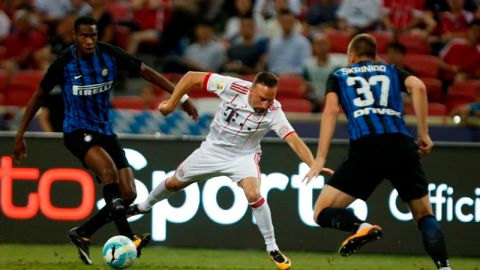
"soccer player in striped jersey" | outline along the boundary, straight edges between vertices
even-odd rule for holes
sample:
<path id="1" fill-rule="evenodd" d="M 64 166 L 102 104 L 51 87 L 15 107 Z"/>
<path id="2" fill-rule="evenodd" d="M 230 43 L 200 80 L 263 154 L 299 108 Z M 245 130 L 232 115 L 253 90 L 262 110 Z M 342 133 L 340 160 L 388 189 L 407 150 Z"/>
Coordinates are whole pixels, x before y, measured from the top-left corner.
<path id="1" fill-rule="evenodd" d="M 323 168 L 334 132 L 341 105 L 347 117 L 350 140 L 350 148 L 348 158 L 341 165 L 324 187 L 316 202 L 314 210 L 314 219 L 319 225 L 353 233 L 341 245 L 339 251 L 342 256 L 347 256 L 356 252 L 363 244 L 381 237 L 382 231 L 380 226 L 371 224 L 359 219 L 352 211 L 344 209 L 358 198 L 366 200 L 381 181 L 385 178 L 390 180 L 404 202 L 407 203 L 419 228 L 422 232 L 424 247 L 433 260 L 438 269 L 446 270 L 450 268 L 443 232 L 433 214 L 429 198 L 427 181 L 419 160 L 419 154 L 428 154 L 434 146 L 429 135 L 427 120 L 427 104 L 426 87 L 420 79 L 393 65 L 382 64 L 375 62 L 377 54 L 376 41 L 370 34 L 359 34 L 353 38 L 349 45 L 348 52 L 349 66 L 335 71 L 330 75 L 327 84 L 326 103 L 322 118 L 318 150 L 314 164 L 304 178 L 308 184 Z M 403 120 L 402 91 L 411 93 L 417 121 L 417 134 L 418 146 L 414 141 Z"/>
<path id="2" fill-rule="evenodd" d="M 69 231 L 69 235 L 72 241 L 77 247 L 80 257 L 85 264 L 92 264 L 89 252 L 90 236 L 105 224 L 113 220 L 120 234 L 128 237 L 133 240 L 139 252 L 149 242 L 150 234 L 134 235 L 126 218 L 125 212 L 126 208 L 136 197 L 133 174 L 122 147 L 114 133 L 110 116 L 110 94 L 117 76 L 118 70 L 126 70 L 133 75 L 139 75 L 161 88 L 169 92 L 173 91 L 174 85 L 165 78 L 133 56 L 129 55 L 119 48 L 97 41 L 97 32 L 96 21 L 90 17 L 80 17 L 75 21 L 73 33 L 75 44 L 66 49 L 51 65 L 40 84 L 39 88 L 33 95 L 27 106 L 20 126 L 16 135 L 13 154 L 18 163 L 25 155 L 27 150 L 24 135 L 28 125 L 40 107 L 47 94 L 57 85 L 61 85 L 65 108 L 65 119 L 63 124 L 64 142 L 67 148 L 82 162 L 85 167 L 93 172 L 103 187 L 103 194 L 106 205 L 84 224 Z M 190 100 L 184 100 L 183 108 L 194 120 L 199 116 Z"/>
<path id="3" fill-rule="evenodd" d="M 194 85 L 203 85 L 203 89 L 217 94 L 222 101 L 218 108 L 205 141 L 202 145 L 177 167 L 175 174 L 159 183 L 149 195 L 146 200 L 138 204 L 131 205 L 127 210 L 127 214 L 139 214 L 149 212 L 154 204 L 169 197 L 175 192 L 184 188 L 193 183 L 217 176 L 228 176 L 242 188 L 251 207 L 259 229 L 264 238 L 266 249 L 277 268 L 281 270 L 290 268 L 291 262 L 280 250 L 276 243 L 269 205 L 260 193 L 260 169 L 259 164 L 261 153 L 260 140 L 271 130 L 284 139 L 297 155 L 302 160 L 310 166 L 313 161 L 313 155 L 291 126 L 281 108 L 281 104 L 275 99 L 277 91 L 278 79 L 274 74 L 266 72 L 258 73 L 253 83 L 236 78 L 209 73 L 199 72 L 188 72 L 178 83 L 170 99 L 161 103 L 159 109 L 162 114 L 167 115 L 174 110 L 181 97 L 189 91 Z M 324 168 L 321 171 L 331 175 L 331 170 Z"/>

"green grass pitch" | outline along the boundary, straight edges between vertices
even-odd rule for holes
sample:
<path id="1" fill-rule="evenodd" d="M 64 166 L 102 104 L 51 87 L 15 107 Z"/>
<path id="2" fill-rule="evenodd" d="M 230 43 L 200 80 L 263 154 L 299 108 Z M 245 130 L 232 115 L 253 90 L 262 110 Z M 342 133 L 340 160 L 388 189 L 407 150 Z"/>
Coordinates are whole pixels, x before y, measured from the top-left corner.
<path id="1" fill-rule="evenodd" d="M 142 257 L 136 261 L 129 269 L 134 270 L 152 269 L 159 270 L 178 270 L 182 269 L 209 270 L 216 269 L 227 270 L 231 269 L 254 270 L 275 270 L 276 268 L 267 256 L 266 252 L 258 251 L 236 250 L 180 249 L 176 248 L 148 247 L 143 250 Z M 97 246 L 92 247 L 91 252 L 94 263 L 92 266 L 85 266 L 77 257 L 77 252 L 73 245 L 36 245 L 0 244 L 0 269 L 5 270 L 68 270 L 72 269 L 79 270 L 85 269 L 94 270 L 110 269 L 103 261 L 101 254 L 101 248 Z M 292 270 L 392 270 L 423 270 L 436 269 L 428 256 L 365 255 L 359 254 L 345 258 L 335 253 L 291 252 L 285 251 L 292 261 Z M 480 270 L 480 258 L 463 258 L 455 257 L 451 259 L 453 269 L 472 270 Z"/>

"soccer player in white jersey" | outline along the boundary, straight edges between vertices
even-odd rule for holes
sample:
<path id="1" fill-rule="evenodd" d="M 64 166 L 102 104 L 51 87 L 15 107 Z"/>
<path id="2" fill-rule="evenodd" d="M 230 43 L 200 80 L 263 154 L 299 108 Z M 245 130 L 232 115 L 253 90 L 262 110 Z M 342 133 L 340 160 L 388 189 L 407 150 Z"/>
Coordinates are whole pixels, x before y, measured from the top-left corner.
<path id="1" fill-rule="evenodd" d="M 159 105 L 159 110 L 163 115 L 167 115 L 174 111 L 179 101 L 193 86 L 202 84 L 205 90 L 216 93 L 222 101 L 216 113 L 205 141 L 184 161 L 177 168 L 175 174 L 159 183 L 149 195 L 146 200 L 138 204 L 131 205 L 127 211 L 129 215 L 145 213 L 151 210 L 154 204 L 168 197 L 173 193 L 182 189 L 195 182 L 217 176 L 228 176 L 242 188 L 251 207 L 259 229 L 264 238 L 267 251 L 278 269 L 289 269 L 292 263 L 280 250 L 276 243 L 269 205 L 260 193 L 260 172 L 259 163 L 261 152 L 260 141 L 270 130 L 274 130 L 278 136 L 285 140 L 301 160 L 310 166 L 313 161 L 312 153 L 295 132 L 282 111 L 280 103 L 275 99 L 277 91 L 278 79 L 274 74 L 266 72 L 258 73 L 253 83 L 236 78 L 201 72 L 188 72 L 178 83 L 170 98 Z M 331 169 L 325 168 L 322 172 L 332 174 Z"/>

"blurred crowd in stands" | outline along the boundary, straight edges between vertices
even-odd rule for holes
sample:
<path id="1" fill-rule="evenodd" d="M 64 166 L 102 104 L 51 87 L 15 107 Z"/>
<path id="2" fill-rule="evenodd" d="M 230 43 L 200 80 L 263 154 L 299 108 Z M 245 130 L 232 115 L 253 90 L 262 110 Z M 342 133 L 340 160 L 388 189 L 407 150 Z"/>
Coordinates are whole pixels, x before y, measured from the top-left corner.
<path id="1" fill-rule="evenodd" d="M 327 77 L 336 68 L 347 65 L 346 51 L 349 40 L 355 33 L 368 32 L 375 36 L 378 43 L 379 61 L 396 64 L 420 77 L 427 86 L 431 115 L 459 114 L 463 117 L 480 114 L 480 15 L 479 0 L 98 0 L 0 0 L 0 104 L 24 106 L 37 86 L 42 74 L 57 55 L 72 43 L 73 21 L 80 15 L 92 15 L 98 22 L 99 41 L 112 43 L 143 59 L 154 59 L 157 69 L 174 81 L 188 70 L 219 72 L 250 79 L 259 71 L 266 70 L 276 73 L 281 78 L 278 96 L 286 112 L 321 112 Z M 145 85 L 136 97 L 123 97 L 111 103 L 118 108 L 153 109 L 161 98 L 159 90 Z M 208 93 L 197 91 L 191 94 L 197 98 L 212 97 Z M 414 113 L 406 97 L 405 110 L 408 114 Z"/>

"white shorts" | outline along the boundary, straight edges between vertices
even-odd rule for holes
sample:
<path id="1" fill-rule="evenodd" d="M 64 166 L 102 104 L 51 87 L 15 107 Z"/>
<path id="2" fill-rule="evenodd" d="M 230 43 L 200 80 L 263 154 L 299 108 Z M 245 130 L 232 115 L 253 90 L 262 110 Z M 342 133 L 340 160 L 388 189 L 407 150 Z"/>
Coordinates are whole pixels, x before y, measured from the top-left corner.
<path id="1" fill-rule="evenodd" d="M 258 164 L 260 160 L 261 153 L 254 153 L 245 155 L 229 156 L 224 156 L 210 153 L 203 146 L 197 149 L 180 164 L 176 170 L 175 175 L 181 182 L 195 182 L 204 181 L 216 176 L 226 176 L 232 179 L 232 181 L 237 182 L 247 177 L 254 177 L 260 179 L 260 169 Z"/>

